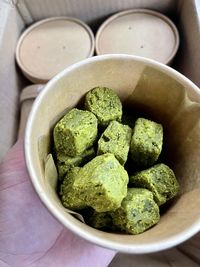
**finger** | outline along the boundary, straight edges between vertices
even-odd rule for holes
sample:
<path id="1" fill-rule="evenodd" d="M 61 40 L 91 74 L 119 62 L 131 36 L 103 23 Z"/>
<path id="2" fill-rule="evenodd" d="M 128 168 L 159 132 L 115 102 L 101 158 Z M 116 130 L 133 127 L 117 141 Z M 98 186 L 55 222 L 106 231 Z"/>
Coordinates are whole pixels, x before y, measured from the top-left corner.
<path id="1" fill-rule="evenodd" d="M 25 166 L 24 153 L 24 149 L 23 145 L 24 143 L 23 139 L 21 139 L 16 142 L 16 143 L 8 152 L 2 162 L 0 166 L 2 168 L 6 168 L 6 171 L 8 171 L 12 169 L 17 170 L 18 170 L 24 167 Z"/>
<path id="2" fill-rule="evenodd" d="M 6 156 L 0 165 L 0 190 L 4 190 L 6 188 L 22 182 L 23 182 L 29 178 L 28 173 L 26 167 L 24 156 L 23 140 L 21 139 L 9 150 Z"/>
<path id="3" fill-rule="evenodd" d="M 32 263 L 31 267 L 40 267 L 47 266 L 51 267 L 56 266 L 62 267 L 60 266 L 72 267 L 81 266 L 94 267 L 103 267 L 108 266 L 111 261 L 116 254 L 116 251 L 109 250 L 92 244 L 80 238 L 73 234 L 69 231 L 63 229 L 53 245 L 51 247 L 44 255 Z"/>

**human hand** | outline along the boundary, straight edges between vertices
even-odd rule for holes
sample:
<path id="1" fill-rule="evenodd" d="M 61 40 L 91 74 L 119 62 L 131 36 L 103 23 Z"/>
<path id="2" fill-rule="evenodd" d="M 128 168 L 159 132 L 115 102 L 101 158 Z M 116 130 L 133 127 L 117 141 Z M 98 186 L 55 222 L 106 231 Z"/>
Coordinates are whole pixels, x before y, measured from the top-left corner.
<path id="1" fill-rule="evenodd" d="M 103 267 L 108 265 L 114 256 L 116 252 L 112 251 L 93 245 L 78 237 L 68 230 L 67 230 L 53 217 L 43 205 L 36 194 L 29 179 L 24 160 L 23 144 L 22 139 L 12 148 L 0 166 L 0 266 L 27 267 L 27 266 L 34 267 L 69 267 Z"/>

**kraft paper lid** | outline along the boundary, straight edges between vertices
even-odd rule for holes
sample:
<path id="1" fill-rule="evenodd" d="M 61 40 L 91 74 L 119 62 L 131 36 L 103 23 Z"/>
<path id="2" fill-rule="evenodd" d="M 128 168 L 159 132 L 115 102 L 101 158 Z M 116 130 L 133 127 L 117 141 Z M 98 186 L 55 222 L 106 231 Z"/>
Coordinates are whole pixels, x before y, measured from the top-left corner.
<path id="1" fill-rule="evenodd" d="M 42 90 L 44 88 L 44 84 L 33 84 L 35 85 L 30 85 L 25 87 L 22 91 L 20 95 L 20 103 L 24 102 L 25 100 L 34 99 L 35 99 Z"/>
<path id="2" fill-rule="evenodd" d="M 95 42 L 96 48 L 96 52 L 98 55 L 105 54 L 128 54 L 146 57 L 168 64 L 171 62 L 177 51 L 179 44 L 179 35 L 175 25 L 171 20 L 162 14 L 148 9 L 134 9 L 121 12 L 114 15 L 109 18 L 102 24 L 97 33 Z"/>
<path id="3" fill-rule="evenodd" d="M 45 19 L 34 24 L 23 33 L 18 42 L 16 50 L 16 60 L 26 77 L 35 83 L 45 83 L 58 73 L 70 65 L 93 55 L 94 51 L 94 37 L 92 31 L 86 24 L 79 20 L 67 17 L 54 17 L 56 18 Z"/>
<path id="4" fill-rule="evenodd" d="M 26 125 L 30 111 L 31 111 L 33 103 L 36 97 L 37 97 L 44 87 L 44 84 L 31 84 L 33 85 L 26 86 L 22 91 L 20 95 L 20 101 L 21 107 L 20 114 L 20 118 L 18 132 L 18 138 L 23 137 L 25 132 Z"/>

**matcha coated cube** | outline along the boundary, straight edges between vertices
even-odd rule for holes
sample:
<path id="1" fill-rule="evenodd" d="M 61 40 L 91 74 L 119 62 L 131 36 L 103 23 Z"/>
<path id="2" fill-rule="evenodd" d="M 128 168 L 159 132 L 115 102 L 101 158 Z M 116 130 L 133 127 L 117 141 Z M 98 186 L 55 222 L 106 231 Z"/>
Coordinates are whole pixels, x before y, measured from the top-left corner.
<path id="1" fill-rule="evenodd" d="M 78 191 L 73 187 L 74 183 L 77 178 L 77 175 L 80 170 L 80 168 L 78 167 L 74 167 L 74 168 L 70 170 L 66 176 L 65 176 L 61 185 L 60 190 L 61 201 L 64 207 L 74 210 L 76 210 L 83 209 L 87 207 L 83 200 L 79 198 L 79 191 Z"/>
<path id="2" fill-rule="evenodd" d="M 80 197 L 87 206 L 91 207 L 98 212 L 102 212 L 113 211 L 120 207 L 122 200 L 126 196 L 127 192 L 127 185 L 129 177 L 125 169 L 118 161 L 113 154 L 108 153 L 96 157 L 88 163 L 82 167 L 78 173 L 77 178 L 74 182 L 73 187 L 76 192 L 79 192 Z"/>
<path id="3" fill-rule="evenodd" d="M 62 180 L 62 178 L 66 175 L 68 171 L 74 167 L 80 166 L 86 163 L 90 160 L 95 156 L 95 151 L 93 147 L 91 147 L 85 151 L 80 155 L 74 156 L 76 157 L 71 157 L 64 154 L 57 154 L 57 167 L 59 179 Z"/>
<path id="4" fill-rule="evenodd" d="M 130 127 L 128 125 L 124 125 L 116 121 L 112 121 L 108 126 L 101 136 L 101 137 L 98 142 L 98 148 L 97 153 L 98 155 L 106 153 L 110 153 L 114 154 L 118 161 L 123 165 L 124 165 L 127 159 L 130 145 L 132 131 Z"/>
<path id="5" fill-rule="evenodd" d="M 130 177 L 130 184 L 137 187 L 147 188 L 148 189 L 153 193 L 154 197 L 154 199 L 159 206 L 163 204 L 167 201 L 171 199 L 178 193 L 179 189 L 179 184 L 176 178 L 174 173 L 167 165 L 163 164 L 158 164 L 146 170 L 141 171 Z"/>
<path id="6" fill-rule="evenodd" d="M 99 125 L 103 127 L 105 127 L 113 120 L 121 121 L 122 113 L 122 105 L 120 100 L 116 93 L 112 90 L 108 88 L 104 87 L 97 87 L 95 88 L 94 88 L 86 94 L 85 101 L 85 109 L 95 114 L 98 120 Z"/>
<path id="7" fill-rule="evenodd" d="M 87 148 L 91 147 L 96 139 L 97 135 L 97 118 L 91 112 L 80 110 L 75 108 L 70 111 L 58 122 L 54 128 L 54 133 L 53 131 L 55 149 L 57 154 L 64 154 L 71 157 L 74 157 L 83 153 Z"/>
<path id="8" fill-rule="evenodd" d="M 153 165 L 157 160 L 160 154 L 162 149 L 163 137 L 163 129 L 162 125 L 152 121 L 142 118 L 140 118 L 136 120 L 131 141 L 131 146 L 130 150 L 132 159 L 137 165 L 147 167 Z"/>
<path id="9" fill-rule="evenodd" d="M 107 228 L 111 229 L 113 225 L 112 223 L 112 219 L 111 215 L 107 212 L 96 212 L 94 211 L 90 216 L 88 220 L 88 224 L 93 227 L 99 229 L 103 228 Z"/>
<path id="10" fill-rule="evenodd" d="M 129 188 L 126 198 L 122 202 L 121 207 L 116 210 L 116 211 L 111 213 L 113 220 L 113 224 L 120 228 L 121 230 L 131 234 L 138 234 L 143 232 L 151 227 L 157 223 L 160 219 L 159 208 L 153 199 L 153 195 L 150 191 L 146 189 L 136 188 Z"/>

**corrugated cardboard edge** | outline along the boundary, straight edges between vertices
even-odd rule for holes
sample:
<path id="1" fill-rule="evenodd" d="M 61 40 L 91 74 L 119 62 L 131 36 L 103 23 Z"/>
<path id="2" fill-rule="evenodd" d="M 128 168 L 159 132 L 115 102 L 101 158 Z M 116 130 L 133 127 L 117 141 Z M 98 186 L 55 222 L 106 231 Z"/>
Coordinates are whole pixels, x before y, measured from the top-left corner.
<path id="1" fill-rule="evenodd" d="M 93 1 L 83 0 L 80 1 L 76 0 L 56 0 L 48 0 L 48 6 L 45 1 L 37 0 L 14 0 L 13 2 L 27 25 L 34 22 L 48 17 L 65 15 L 75 17 L 81 19 L 87 23 L 96 22 L 97 18 L 103 20 L 108 16 L 112 14 L 126 9 L 135 8 L 147 8 L 156 10 L 165 13 L 173 13 L 176 8 L 176 1 L 172 0 L 159 1 L 151 0 L 130 1 L 112 0 L 107 1 L 97 0 Z"/>
<path id="2" fill-rule="evenodd" d="M 181 41 L 180 45 L 179 52 L 176 58 L 176 63 L 174 66 L 175 68 L 186 76 L 199 86 L 200 86 L 199 72 L 200 68 L 200 54 L 199 50 L 200 36 L 200 3 L 198 0 L 190 1 L 183 1 L 179 0 L 177 10 L 180 15 L 177 23 L 179 28 L 180 35 Z"/>
<path id="3" fill-rule="evenodd" d="M 9 2 L 1 1 L 0 4 L 0 15 L 1 19 L 0 36 L 0 53 L 1 57 L 0 80 L 1 87 L 0 92 L 0 123 L 1 127 L 0 142 L 0 161 L 4 156 L 9 148 L 12 146 L 15 141 L 17 136 L 16 136 L 18 124 L 19 96 L 19 91 L 20 83 L 15 64 L 15 60 L 14 53 L 16 44 L 21 30 L 24 26 L 23 22 L 18 14 L 16 10 Z"/>

